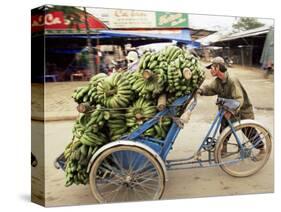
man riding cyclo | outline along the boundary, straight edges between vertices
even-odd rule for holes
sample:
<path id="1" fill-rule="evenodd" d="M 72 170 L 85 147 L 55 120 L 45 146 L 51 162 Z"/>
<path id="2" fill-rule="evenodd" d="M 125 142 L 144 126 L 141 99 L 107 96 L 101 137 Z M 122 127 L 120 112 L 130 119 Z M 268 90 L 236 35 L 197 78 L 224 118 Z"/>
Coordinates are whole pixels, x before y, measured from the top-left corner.
<path id="1" fill-rule="evenodd" d="M 239 79 L 231 75 L 227 70 L 224 59 L 221 57 L 217 57 L 212 60 L 212 63 L 205 67 L 208 69 L 210 69 L 211 75 L 216 78 L 209 84 L 205 85 L 198 89 L 198 92 L 200 95 L 209 96 L 217 95 L 219 98 L 235 100 L 239 102 L 239 105 L 234 114 L 230 111 L 226 111 L 223 118 L 221 122 L 220 133 L 228 126 L 228 120 L 234 120 L 238 118 L 243 119 L 254 119 L 253 107 L 248 95 L 245 89 L 239 80 Z M 262 160 L 266 152 L 264 147 L 264 143 L 259 139 L 255 139 L 259 137 L 258 132 L 253 128 L 244 130 L 243 132 L 248 138 L 255 148 L 259 150 L 256 160 Z M 223 147 L 223 153 L 226 154 L 227 152 L 226 143 Z M 246 134 L 246 130 L 247 131 L 251 132 Z M 250 138 L 256 138 L 253 140 Z"/>

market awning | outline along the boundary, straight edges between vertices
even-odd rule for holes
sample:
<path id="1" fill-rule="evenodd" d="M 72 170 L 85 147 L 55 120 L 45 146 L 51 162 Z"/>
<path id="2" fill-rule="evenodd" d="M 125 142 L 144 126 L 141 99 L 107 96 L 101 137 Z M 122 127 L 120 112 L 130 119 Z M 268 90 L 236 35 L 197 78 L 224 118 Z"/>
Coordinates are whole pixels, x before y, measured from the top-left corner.
<path id="1" fill-rule="evenodd" d="M 32 33 L 36 35 L 36 33 L 41 32 L 53 34 L 60 33 L 66 34 L 77 33 L 86 33 L 87 30 L 91 31 L 91 32 L 104 29 L 108 29 L 108 27 L 102 22 L 92 15 L 77 8 L 78 7 L 67 6 L 46 5 L 32 10 L 31 23 L 31 27 Z M 85 15 L 87 15 L 87 28 L 86 25 L 86 20 Z"/>
<path id="2" fill-rule="evenodd" d="M 200 43 L 192 40 L 189 30 L 183 29 L 185 30 L 148 30 L 132 31 L 106 30 L 102 30 L 95 34 L 91 33 L 90 38 L 94 40 L 99 39 L 101 43 L 105 44 L 106 43 L 110 43 L 114 42 L 114 39 L 118 40 L 127 40 L 134 41 L 139 40 L 145 42 L 146 44 L 150 43 L 154 43 L 158 41 L 163 42 L 172 41 L 172 40 L 186 44 L 194 48 L 200 48 Z M 47 38 L 53 38 L 84 39 L 88 38 L 86 34 L 47 34 Z"/>
<path id="3" fill-rule="evenodd" d="M 103 36 L 109 36 L 119 38 L 123 37 L 132 38 L 138 37 L 143 38 L 151 38 L 169 40 L 174 40 L 185 44 L 190 45 L 196 48 L 200 47 L 200 43 L 192 40 L 189 30 L 185 29 L 181 30 L 149 30 L 129 31 L 109 30 L 104 30 L 100 31 L 100 35 Z"/>

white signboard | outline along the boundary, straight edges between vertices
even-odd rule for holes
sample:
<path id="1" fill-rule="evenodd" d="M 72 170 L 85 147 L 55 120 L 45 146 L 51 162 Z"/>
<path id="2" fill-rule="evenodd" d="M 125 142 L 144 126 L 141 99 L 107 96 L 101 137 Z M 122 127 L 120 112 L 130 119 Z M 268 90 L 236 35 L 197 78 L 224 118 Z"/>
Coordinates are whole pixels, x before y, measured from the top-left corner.
<path id="1" fill-rule="evenodd" d="M 133 10 L 111 9 L 88 8 L 87 8 L 87 11 L 92 14 L 99 19 L 109 27 L 112 28 L 152 28 L 156 27 L 156 17 L 154 12 L 142 11 Z"/>
<path id="2" fill-rule="evenodd" d="M 140 11 L 132 10 L 113 10 L 115 11 L 111 11 L 111 14 L 109 22 L 111 27 L 114 28 L 152 28 L 156 26 L 156 22 L 155 13 L 153 12 Z"/>

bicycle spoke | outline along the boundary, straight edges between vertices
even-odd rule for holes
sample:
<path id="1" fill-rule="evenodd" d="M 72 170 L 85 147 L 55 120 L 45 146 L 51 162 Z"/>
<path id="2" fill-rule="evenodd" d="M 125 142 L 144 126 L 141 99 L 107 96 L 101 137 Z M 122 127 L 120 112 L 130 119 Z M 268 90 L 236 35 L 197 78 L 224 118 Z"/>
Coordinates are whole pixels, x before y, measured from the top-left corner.
<path id="1" fill-rule="evenodd" d="M 139 200 L 144 200 L 143 196 L 141 195 L 143 194 L 147 194 L 141 190 L 140 190 L 135 187 L 131 188 L 133 189 L 135 196 L 140 197 Z"/>
<path id="2" fill-rule="evenodd" d="M 122 172 L 123 169 L 122 168 L 119 170 L 115 167 L 109 164 L 110 163 L 106 160 L 107 161 L 104 161 L 102 165 L 103 165 L 110 170 L 112 170 L 115 175 L 122 176 L 122 173 L 119 172 Z"/>
<path id="3" fill-rule="evenodd" d="M 154 167 L 149 167 L 149 168 L 143 171 L 142 171 L 144 168 L 141 170 L 137 170 L 133 171 L 133 174 L 140 176 L 148 174 L 154 172 L 152 173 L 157 173 L 157 172 Z"/>
<path id="4" fill-rule="evenodd" d="M 133 165 L 132 165 L 135 159 L 136 158 L 132 157 L 133 153 L 131 152 L 130 156 L 128 161 L 129 161 L 128 173 L 131 174 L 133 167 Z"/>
<path id="5" fill-rule="evenodd" d="M 146 162 L 141 166 L 143 167 L 141 167 L 136 170 L 134 170 L 134 173 L 137 173 L 141 171 L 145 168 L 146 168 L 146 166 L 149 162 L 150 164 L 150 161 L 146 159 Z"/>
<path id="6" fill-rule="evenodd" d="M 102 192 L 103 191 L 100 192 L 102 196 L 106 197 L 107 195 L 108 197 L 108 193 L 110 195 L 111 193 L 111 195 L 119 191 L 122 186 L 123 185 L 120 185 L 113 190 L 106 191 Z"/>
<path id="7" fill-rule="evenodd" d="M 156 186 L 155 183 L 151 184 L 147 182 L 143 183 L 145 182 L 135 182 L 134 185 L 143 186 L 149 188 L 153 190 L 157 190 L 158 186 L 157 188 L 157 184 Z"/>
<path id="8" fill-rule="evenodd" d="M 115 191 L 115 192 L 114 196 L 109 200 L 111 201 L 115 200 L 116 196 L 117 198 L 117 194 L 119 194 L 120 189 L 121 191 L 122 186 L 121 184 Z M 113 193 L 114 193 L 114 192 L 113 191 Z"/>
<path id="9" fill-rule="evenodd" d="M 105 182 L 110 184 L 119 185 L 122 181 L 122 179 L 121 178 L 113 179 L 108 179 L 104 178 L 103 181 L 105 181 Z"/>
<path id="10" fill-rule="evenodd" d="M 252 147 L 251 148 L 251 149 L 256 148 L 259 144 L 264 143 L 263 140 L 264 140 L 267 135 L 268 137 L 268 134 L 264 135 L 261 139 L 261 135 L 260 137 L 259 135 L 260 139 L 259 141 L 255 141 Z"/>
<path id="11" fill-rule="evenodd" d="M 157 184 L 158 180 L 158 177 L 155 177 L 155 175 L 151 177 L 150 176 L 144 177 L 142 176 L 134 178 L 136 181 L 141 182 L 145 182 L 149 181 L 152 182 L 156 182 Z"/>
<path id="12" fill-rule="evenodd" d="M 108 188 L 114 186 L 112 184 L 106 183 L 108 184 L 103 184 L 97 183 L 97 188 L 98 186 L 99 190 L 106 190 Z"/>
<path id="13" fill-rule="evenodd" d="M 164 190 L 164 181 L 163 170 L 158 164 L 156 158 L 149 154 L 144 150 L 140 148 L 131 146 L 119 146 L 117 150 L 111 149 L 104 153 L 108 155 L 101 155 L 93 165 L 90 174 L 90 185 L 94 195 L 98 200 L 100 202 L 134 201 L 138 200 L 159 199 Z"/>
<path id="14" fill-rule="evenodd" d="M 236 143 L 229 143 L 228 141 L 227 145 L 238 146 L 238 144 Z"/>
<path id="15" fill-rule="evenodd" d="M 144 157 L 140 154 L 137 154 L 136 158 L 135 156 L 134 159 L 132 162 L 132 169 L 136 168 L 135 167 L 135 166 L 140 159 L 140 157 Z M 136 163 L 136 164 L 135 165 L 135 163 Z"/>
<path id="16" fill-rule="evenodd" d="M 112 157 L 113 160 L 120 170 L 122 170 L 123 167 L 119 161 L 116 157 L 114 153 L 113 152 Z"/>
<path id="17" fill-rule="evenodd" d="M 266 148 L 266 154 L 270 154 L 270 146 L 271 146 L 269 134 L 264 128 L 256 124 L 250 123 L 242 126 L 236 126 L 235 130 L 237 137 L 232 137 L 232 140 L 228 137 L 233 136 L 233 132 L 230 131 L 231 134 L 224 137 L 224 140 L 221 141 L 223 146 L 223 142 L 227 139 L 227 148 L 227 154 L 223 155 L 219 152 L 220 155 L 218 159 L 222 169 L 231 175 L 244 177 L 245 176 L 249 176 L 255 173 L 262 168 L 268 157 L 263 157 L 266 159 L 261 160 L 255 158 L 259 153 L 260 146 Z M 239 145 L 235 144 L 236 139 L 239 139 L 243 147 L 244 148 L 240 148 Z M 235 161 L 235 160 L 238 162 L 231 163 Z M 222 149 L 219 150 L 222 151 Z"/>

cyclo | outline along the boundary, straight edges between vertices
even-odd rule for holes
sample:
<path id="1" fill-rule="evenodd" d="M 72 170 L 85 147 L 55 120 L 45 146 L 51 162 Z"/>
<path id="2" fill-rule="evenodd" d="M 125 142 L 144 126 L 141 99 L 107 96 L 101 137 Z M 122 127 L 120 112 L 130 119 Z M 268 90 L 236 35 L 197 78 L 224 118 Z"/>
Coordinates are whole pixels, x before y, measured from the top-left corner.
<path id="1" fill-rule="evenodd" d="M 216 103 L 219 109 L 207 133 L 198 148 L 192 156 L 185 158 L 167 160 L 167 156 L 172 148 L 179 133 L 183 126 L 182 119 L 176 114 L 184 114 L 186 122 L 197 104 L 196 90 L 192 94 L 178 98 L 172 104 L 156 114 L 154 117 L 147 121 L 136 130 L 128 135 L 123 136 L 120 140 L 109 143 L 101 147 L 92 157 L 88 165 L 89 181 L 91 190 L 95 198 L 100 202 L 140 201 L 160 199 L 164 191 L 168 177 L 167 170 L 212 167 L 219 167 L 228 174 L 235 177 L 245 177 L 250 176 L 256 173 L 265 165 L 269 158 L 272 147 L 272 137 L 269 131 L 259 123 L 253 120 L 238 120 L 234 122 L 228 120 L 229 126 L 219 134 L 218 131 L 222 119 L 226 111 L 233 113 L 239 106 L 235 100 L 218 98 Z M 172 117 L 173 122 L 164 140 L 142 136 L 143 133 L 157 123 L 164 116 Z M 265 153 L 262 159 L 257 158 L 259 150 L 255 147 L 262 142 L 264 145 Z M 203 153 L 207 159 L 203 159 Z"/>

